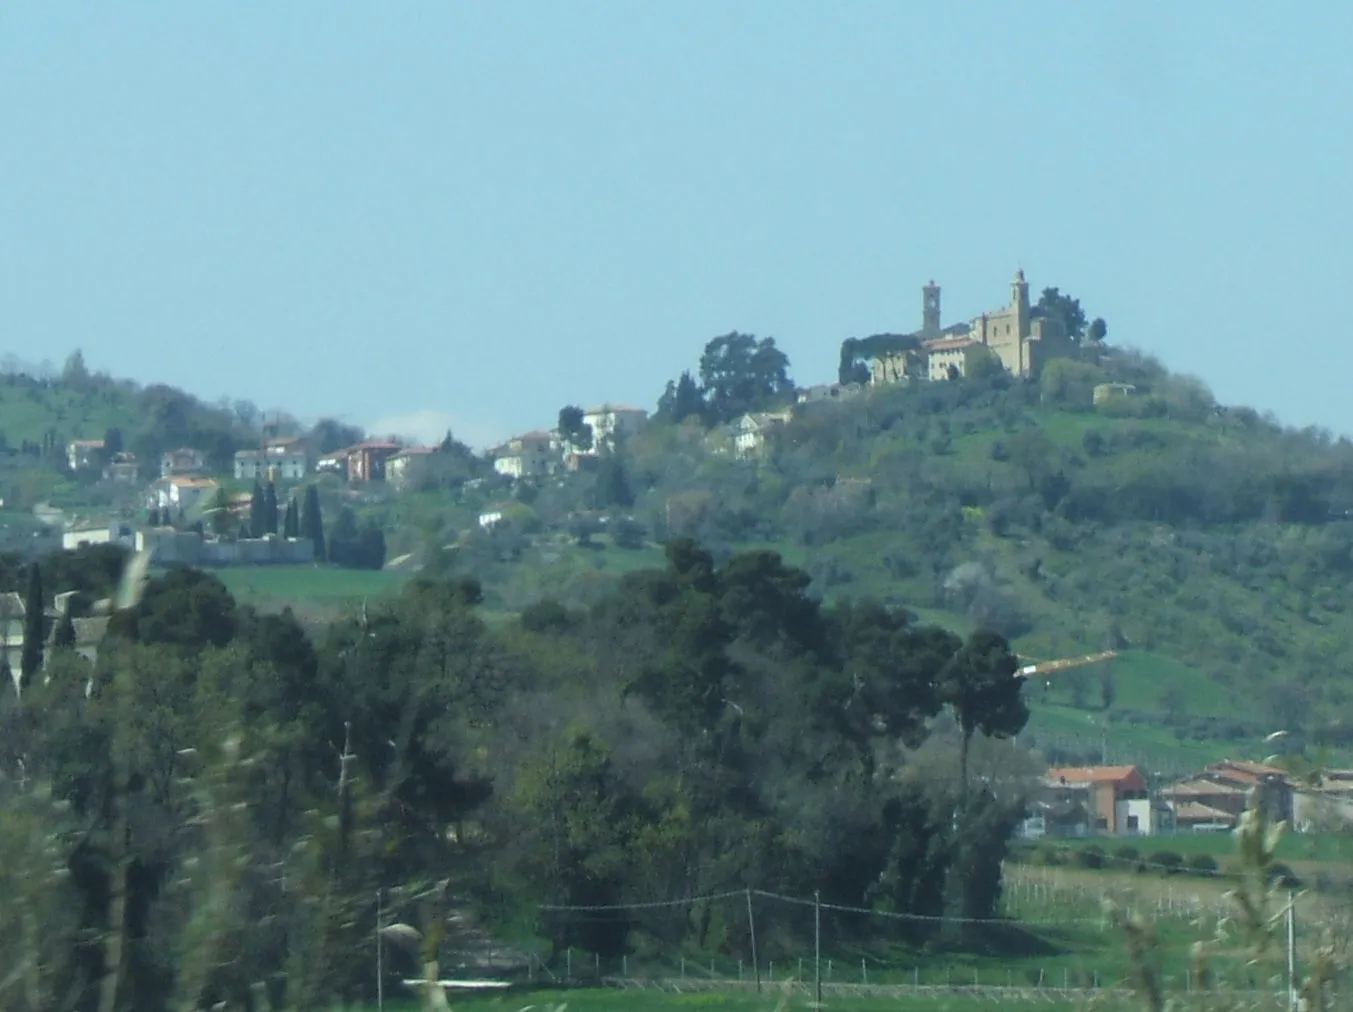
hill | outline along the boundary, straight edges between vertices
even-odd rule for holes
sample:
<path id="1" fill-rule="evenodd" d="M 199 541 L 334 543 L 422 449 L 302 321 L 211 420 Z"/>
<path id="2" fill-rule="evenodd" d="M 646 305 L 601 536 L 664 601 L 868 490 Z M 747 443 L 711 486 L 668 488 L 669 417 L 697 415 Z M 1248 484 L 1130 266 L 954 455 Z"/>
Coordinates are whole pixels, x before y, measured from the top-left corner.
<path id="1" fill-rule="evenodd" d="M 1080 361 L 1054 360 L 1034 382 L 985 367 L 949 381 L 865 386 L 858 394 L 796 404 L 787 362 L 770 341 L 732 334 L 707 345 L 699 383 L 687 374 L 669 386 L 650 425 L 574 471 L 514 480 L 505 476 L 417 484 L 403 491 L 371 485 L 344 499 L 384 530 L 390 556 L 480 577 L 490 608 L 516 613 L 543 596 L 581 605 L 599 600 L 625 571 L 663 564 L 658 545 L 675 536 L 692 536 L 723 558 L 737 550 L 769 547 L 809 574 L 817 597 L 875 597 L 962 632 L 982 624 L 1007 635 L 1025 658 L 1050 659 L 1110 648 L 1121 651 L 1116 662 L 1062 674 L 1030 690 L 1035 715 L 1024 739 L 1058 761 L 1122 760 L 1164 772 L 1230 754 L 1253 754 L 1276 727 L 1294 731 L 1294 748 L 1310 742 L 1345 749 L 1353 740 L 1353 641 L 1346 630 L 1347 580 L 1353 568 L 1353 444 L 1318 430 L 1292 431 L 1251 409 L 1219 406 L 1201 383 L 1129 351 L 1086 342 Z M 214 467 L 227 471 L 234 449 L 257 441 L 264 419 L 250 404 L 209 406 L 180 391 L 90 375 L 76 354 L 59 376 L 0 375 L 0 426 L 7 449 L 0 478 L 11 511 L 48 498 L 80 506 L 96 493 L 62 465 L 65 441 L 111 434 L 148 460 L 178 444 L 204 447 Z M 231 588 L 263 605 L 306 603 L 318 615 L 401 580 L 353 580 L 318 571 L 230 575 Z M 745 412 L 791 407 L 793 414 L 746 453 L 735 449 L 736 425 Z M 739 343 L 750 349 L 751 379 L 720 376 L 712 363 Z M 315 445 L 332 447 L 362 434 L 321 422 Z M 511 516 L 487 530 L 476 519 L 489 507 L 509 503 Z M 858 341 L 843 346 L 843 370 L 857 370 Z M 1096 405 L 1095 387 L 1115 383 L 1119 395 Z M 6 511 L 14 537 L 28 536 L 20 513 Z"/>
<path id="2" fill-rule="evenodd" d="M 517 611 L 542 594 L 574 602 L 593 600 L 610 583 L 604 575 L 652 561 L 652 544 L 680 535 L 695 537 L 722 556 L 749 547 L 771 548 L 810 574 L 821 598 L 874 596 L 961 631 L 981 623 L 1007 635 L 1026 658 L 1058 658 L 1109 648 L 1122 651 L 1115 663 L 1066 673 L 1031 691 L 1036 715 L 1027 735 L 1061 761 L 1116 759 L 1164 770 L 1261 748 L 1260 739 L 1279 726 L 1341 749 L 1353 739 L 1346 582 L 1353 567 L 1353 444 L 1318 430 L 1292 431 L 1250 409 L 1220 407 L 1199 380 L 1171 375 L 1153 359 L 1103 346 L 1085 360 L 1053 362 L 1038 381 L 1021 381 L 998 370 L 945 382 L 866 387 L 859 396 L 799 405 L 754 454 L 730 453 L 729 417 L 698 413 L 678 421 L 661 409 L 648 429 L 624 441 L 596 472 L 485 489 L 444 516 L 446 527 L 464 532 L 453 567 L 478 573 L 494 606 Z M 484 533 L 473 525 L 474 509 L 505 494 L 519 504 L 519 519 Z M 1103 383 L 1119 384 L 1120 395 L 1096 406 L 1093 390 Z M 425 528 L 439 509 L 428 502 L 418 522 Z M 632 529 L 602 533 L 601 517 Z"/>

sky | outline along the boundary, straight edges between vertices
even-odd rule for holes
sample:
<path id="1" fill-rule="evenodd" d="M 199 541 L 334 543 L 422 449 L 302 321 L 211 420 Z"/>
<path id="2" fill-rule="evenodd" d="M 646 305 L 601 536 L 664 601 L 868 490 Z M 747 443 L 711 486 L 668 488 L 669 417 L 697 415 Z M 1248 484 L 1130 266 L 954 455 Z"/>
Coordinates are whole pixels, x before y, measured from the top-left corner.
<path id="1" fill-rule="evenodd" d="M 1232 0 L 979 3 L 751 0 L 193 4 L 144 1 L 133 4 L 0 3 L 0 353 L 59 364 L 78 347 L 90 368 L 289 412 L 432 440 L 448 429 L 477 448 L 555 420 L 562 405 L 610 402 L 653 407 L 667 380 L 696 366 L 705 341 L 734 330 L 776 338 L 801 386 L 833 380 L 842 339 L 919 328 L 921 285 L 941 283 L 946 324 L 1006 304 L 1012 273 L 1022 267 L 1035 291 L 1053 284 L 1108 321 L 1110 343 L 1133 345 L 1206 380 L 1221 401 L 1272 410 L 1283 422 L 1353 434 L 1353 342 L 1335 326 L 1353 270 L 1353 3 L 1320 0 L 1288 5 Z"/>

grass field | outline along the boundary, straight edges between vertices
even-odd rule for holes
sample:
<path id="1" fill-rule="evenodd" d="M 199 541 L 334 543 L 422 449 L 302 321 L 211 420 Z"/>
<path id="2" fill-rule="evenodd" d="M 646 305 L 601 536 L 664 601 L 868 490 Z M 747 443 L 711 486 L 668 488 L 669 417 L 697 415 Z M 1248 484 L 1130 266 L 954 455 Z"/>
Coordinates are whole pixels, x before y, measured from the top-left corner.
<path id="1" fill-rule="evenodd" d="M 810 995 L 784 995 L 768 986 L 762 995 L 718 992 L 679 994 L 610 990 L 567 990 L 543 992 L 525 992 L 489 997 L 450 997 L 451 1009 L 478 1012 L 517 1012 L 528 1008 L 535 1012 L 546 1012 L 563 1007 L 570 1012 L 694 1012 L 701 1010 L 724 1012 L 795 1012 L 816 1007 Z M 992 1001 L 959 996 L 895 998 L 824 997 L 824 1007 L 842 1012 L 913 1012 L 975 1012 L 978 1008 L 991 1010 Z M 1075 1007 L 1073 1003 L 1039 1001 L 1037 1007 L 1055 1012 Z M 402 1012 L 416 1012 L 417 1004 L 387 1004 L 387 1009 Z"/>
<path id="2" fill-rule="evenodd" d="M 242 566 L 221 568 L 213 571 L 238 601 L 261 607 L 280 607 L 287 604 L 335 606 L 369 597 L 375 597 L 397 589 L 410 575 L 406 572 L 344 569 L 313 566 Z"/>

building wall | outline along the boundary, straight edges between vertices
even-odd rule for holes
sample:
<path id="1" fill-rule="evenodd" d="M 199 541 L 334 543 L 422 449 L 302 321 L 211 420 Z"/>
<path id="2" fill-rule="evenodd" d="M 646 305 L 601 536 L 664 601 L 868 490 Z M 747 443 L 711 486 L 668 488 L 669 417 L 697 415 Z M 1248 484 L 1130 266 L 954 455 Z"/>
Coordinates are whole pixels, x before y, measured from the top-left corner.
<path id="1" fill-rule="evenodd" d="M 1138 834 L 1145 835 L 1154 833 L 1156 829 L 1154 822 L 1154 805 L 1150 799 L 1119 800 L 1115 806 L 1115 832 L 1122 834 Z"/>

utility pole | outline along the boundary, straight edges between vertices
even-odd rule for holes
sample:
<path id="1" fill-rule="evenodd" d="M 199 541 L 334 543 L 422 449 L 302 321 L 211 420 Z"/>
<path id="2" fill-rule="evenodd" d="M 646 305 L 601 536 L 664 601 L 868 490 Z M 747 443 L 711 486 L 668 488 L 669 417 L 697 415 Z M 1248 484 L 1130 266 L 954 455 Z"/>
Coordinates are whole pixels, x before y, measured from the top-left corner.
<path id="1" fill-rule="evenodd" d="M 815 927 L 815 958 L 814 962 L 815 978 L 815 996 L 816 1004 L 819 1010 L 822 1006 L 821 954 L 820 947 L 820 913 L 821 909 L 820 898 L 820 890 L 815 890 L 814 897 Z"/>
<path id="2" fill-rule="evenodd" d="M 1287 933 L 1287 951 L 1289 994 L 1289 1008 L 1295 1011 L 1298 1007 L 1296 954 L 1295 937 L 1295 892 L 1289 888 L 1286 923 Z"/>
<path id="3" fill-rule="evenodd" d="M 750 888 L 746 888 L 746 901 L 749 924 L 751 954 L 757 993 L 760 994 L 762 990 L 757 951 L 755 926 Z"/>
<path id="4" fill-rule="evenodd" d="M 382 890 L 378 889 L 376 895 L 376 937 L 377 959 L 376 969 L 377 975 L 377 988 L 378 1012 L 384 1012 L 383 953 L 382 921 L 383 917 Z"/>

